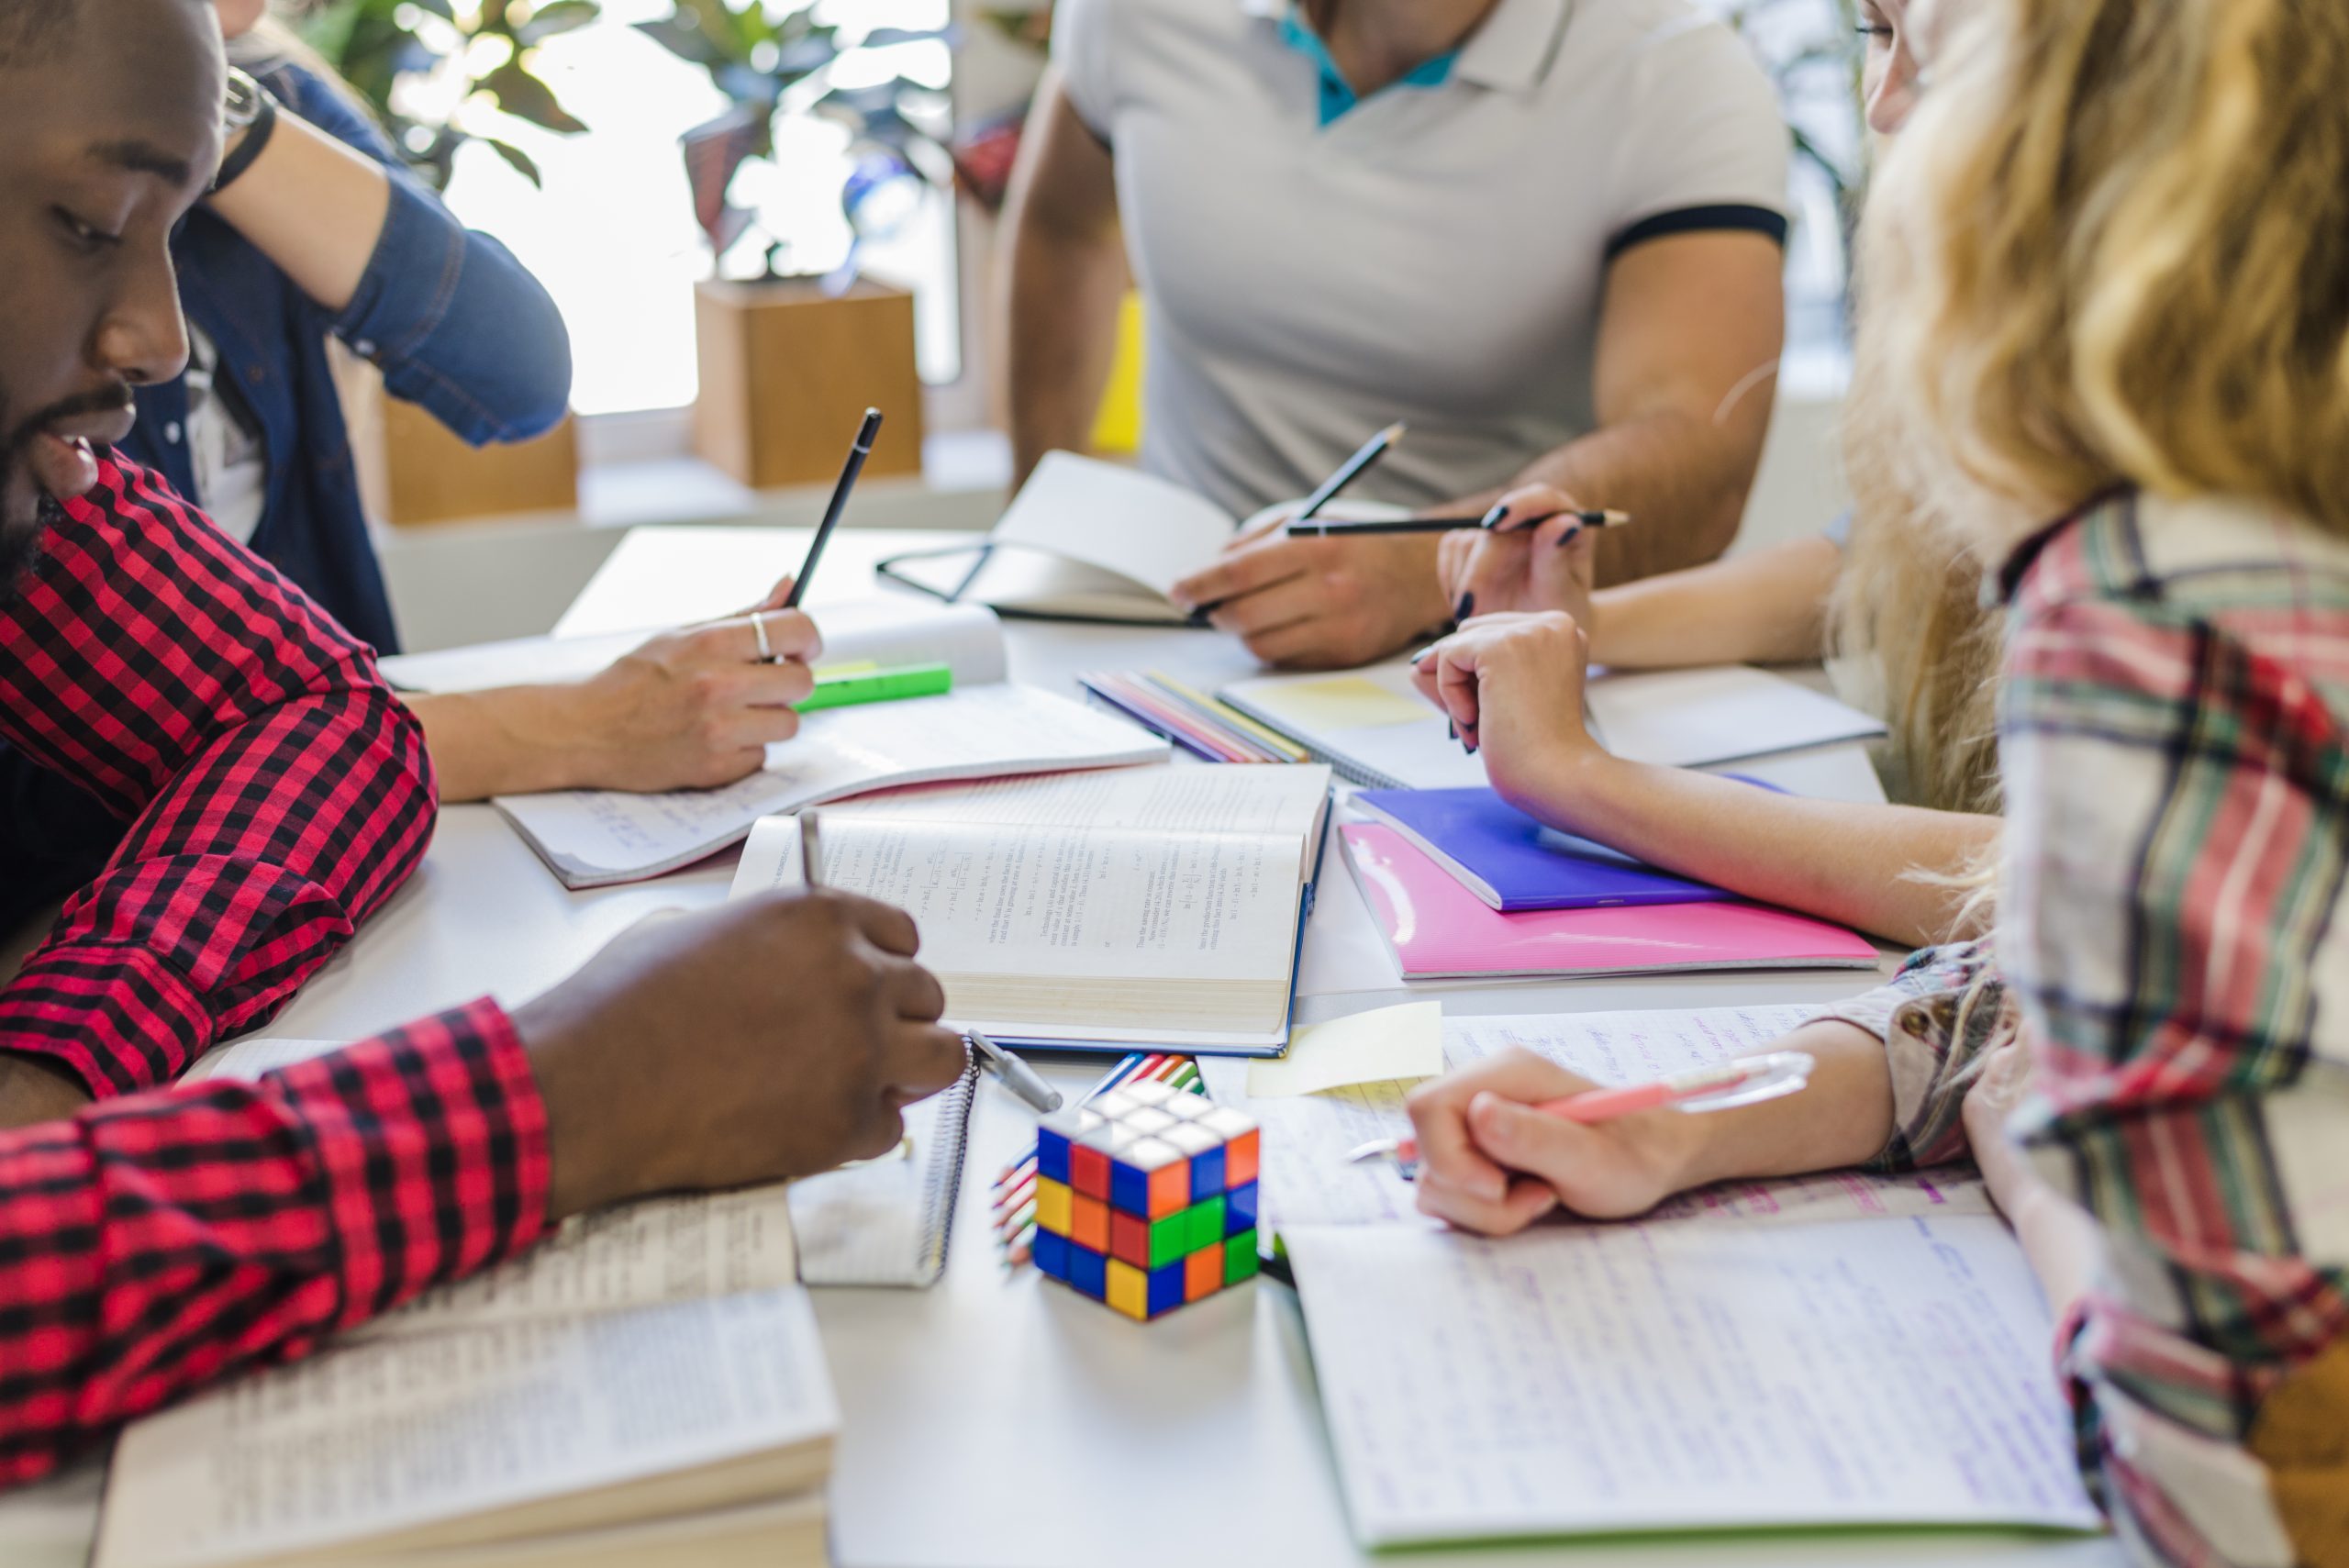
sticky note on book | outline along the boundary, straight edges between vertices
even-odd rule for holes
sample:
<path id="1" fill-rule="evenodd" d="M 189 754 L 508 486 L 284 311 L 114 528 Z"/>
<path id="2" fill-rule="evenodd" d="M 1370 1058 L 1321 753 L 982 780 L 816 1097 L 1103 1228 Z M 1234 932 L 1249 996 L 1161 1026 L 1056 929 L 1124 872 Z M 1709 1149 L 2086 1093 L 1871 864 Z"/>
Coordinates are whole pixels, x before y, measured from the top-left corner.
<path id="1" fill-rule="evenodd" d="M 1442 1004 L 1430 1001 L 1375 1010 L 1295 1031 L 1287 1052 L 1278 1060 L 1252 1060 L 1248 1066 L 1247 1093 L 1252 1098 L 1289 1097 L 1355 1084 L 1427 1078 L 1441 1074 L 1444 1068 Z"/>
<path id="2" fill-rule="evenodd" d="M 1278 688 L 1278 717 L 1309 731 L 1380 728 L 1413 723 L 1428 718 L 1434 710 L 1428 705 L 1364 675 L 1347 675 L 1315 681 L 1285 683 Z"/>

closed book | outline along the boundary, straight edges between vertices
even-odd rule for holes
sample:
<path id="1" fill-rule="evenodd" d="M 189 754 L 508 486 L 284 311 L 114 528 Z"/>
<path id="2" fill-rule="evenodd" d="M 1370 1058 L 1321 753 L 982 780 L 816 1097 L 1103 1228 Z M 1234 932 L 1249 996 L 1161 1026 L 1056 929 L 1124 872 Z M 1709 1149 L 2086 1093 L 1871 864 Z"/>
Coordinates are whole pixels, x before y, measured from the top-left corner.
<path id="1" fill-rule="evenodd" d="M 1353 802 L 1393 828 L 1486 906 L 1506 913 L 1633 906 L 1700 904 L 1731 901 L 1735 895 L 1709 884 L 1664 873 L 1602 844 L 1552 828 L 1505 801 L 1489 787 L 1364 792 Z"/>
<path id="2" fill-rule="evenodd" d="M 1669 973 L 1744 969 L 1874 968 L 1880 960 L 1875 945 L 1845 929 L 1779 908 L 1739 902 L 1501 913 L 1486 906 L 1392 828 L 1363 822 L 1341 828 L 1344 853 L 1406 980 L 1464 979 Z"/>

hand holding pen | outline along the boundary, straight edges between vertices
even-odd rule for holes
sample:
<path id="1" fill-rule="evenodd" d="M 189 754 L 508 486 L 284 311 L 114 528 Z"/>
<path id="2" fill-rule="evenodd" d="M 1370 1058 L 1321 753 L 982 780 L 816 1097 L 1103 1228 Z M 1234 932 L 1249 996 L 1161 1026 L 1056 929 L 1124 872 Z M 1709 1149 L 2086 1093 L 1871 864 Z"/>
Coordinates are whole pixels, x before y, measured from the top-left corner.
<path id="1" fill-rule="evenodd" d="M 1692 1167 L 1710 1116 L 1802 1091 L 1817 1067 L 1810 1053 L 1792 1050 L 1733 1060 L 1704 1072 L 1626 1089 L 1608 1089 L 1522 1049 L 1513 1049 L 1424 1086 L 1410 1096 L 1418 1207 L 1465 1229 L 1494 1235 L 1512 1234 L 1559 1207 L 1589 1218 L 1620 1218 L 1644 1213 L 1664 1198 L 1706 1178 Z"/>
<path id="2" fill-rule="evenodd" d="M 1564 610 L 1588 632 L 1592 629 L 1592 597 L 1598 533 L 1623 524 L 1606 519 L 1595 527 L 1587 518 L 1611 519 L 1621 515 L 1579 507 L 1567 495 L 1549 485 L 1532 485 L 1506 495 L 1475 528 L 1446 533 L 1439 544 L 1438 572 L 1456 621 L 1497 612 Z"/>

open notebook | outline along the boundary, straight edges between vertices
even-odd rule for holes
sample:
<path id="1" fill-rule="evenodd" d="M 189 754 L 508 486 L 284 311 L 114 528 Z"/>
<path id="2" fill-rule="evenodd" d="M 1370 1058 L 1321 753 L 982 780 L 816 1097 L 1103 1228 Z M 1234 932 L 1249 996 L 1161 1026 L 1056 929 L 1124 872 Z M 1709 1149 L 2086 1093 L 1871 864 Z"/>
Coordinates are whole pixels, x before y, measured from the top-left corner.
<path id="1" fill-rule="evenodd" d="M 2023 1256 L 1976 1180 L 1961 1171 L 1731 1184 L 1680 1196 L 1631 1223 L 1548 1222 L 1500 1241 L 1453 1232 L 1416 1213 L 1411 1187 L 1391 1166 L 1347 1162 L 1354 1144 L 1409 1131 L 1402 1084 L 1359 1085 L 1324 1094 L 1252 1101 L 1241 1063 L 1205 1062 L 1209 1087 L 1263 1124 L 1264 1225 L 1276 1232 L 1293 1267 L 1346 1504 L 1359 1540 L 1371 1547 L 1602 1533 L 1861 1525 L 2099 1528 L 2074 1464 L 2068 1413 L 2052 1372 L 2053 1324 Z M 1637 1083 L 1705 1065 L 1772 1040 L 1814 1009 L 1762 1007 L 1567 1016 L 1455 1018 L 1445 1021 L 1446 1065 L 1456 1069 L 1512 1047 L 1530 1051 L 1604 1084 Z"/>
<path id="2" fill-rule="evenodd" d="M 1676 767 L 1713 767 L 1880 737 L 1882 722 L 1797 682 L 1748 666 L 1723 666 L 1675 671 L 1594 673 L 1585 695 L 1590 733 L 1611 752 L 1627 760 Z M 1486 782 L 1483 763 L 1449 735 L 1446 718 L 1413 689 L 1408 665 L 1398 662 L 1343 673 L 1269 675 L 1234 683 L 1217 693 L 1222 700 L 1307 748 L 1351 782 L 1380 789 L 1475 787 Z M 1741 770 L 1803 793 L 1824 793 L 1756 767 Z"/>
<path id="3" fill-rule="evenodd" d="M 1188 617 L 1167 597 L 1175 584 L 1209 565 L 1245 524 L 1191 490 L 1139 471 L 1061 450 L 1048 453 L 985 541 L 900 556 L 881 565 L 884 576 L 946 601 L 985 604 L 1005 614 L 1027 617 L 1131 624 L 1187 624 Z M 1367 519 L 1408 516 L 1402 508 L 1361 502 L 1338 502 L 1327 508 L 1329 517 Z"/>
<path id="4" fill-rule="evenodd" d="M 1122 1051 L 1138 1043 L 1192 1051 L 1277 1055 L 1288 1037 L 1300 934 L 1318 864 L 1330 789 L 1325 767 L 1208 768 L 1167 766 L 897 791 L 825 808 L 820 818 L 826 883 L 907 908 L 921 927 L 923 961 L 944 983 L 950 1017 L 1008 1044 Z M 782 817 L 762 822 L 744 849 L 735 895 L 803 883 L 797 822 Z"/>
<path id="5" fill-rule="evenodd" d="M 1007 683 L 1002 629 L 991 612 L 969 606 L 945 613 L 913 606 L 895 622 L 876 621 L 853 639 L 827 630 L 827 662 L 867 660 L 886 664 L 941 662 L 952 666 L 956 688 L 950 695 L 825 710 L 807 715 L 796 739 L 769 748 L 766 768 L 726 787 L 646 795 L 612 791 L 571 791 L 499 797 L 494 803 L 569 888 L 586 888 L 642 879 L 680 868 L 740 840 L 761 817 L 893 785 L 1133 764 L 1164 760 L 1167 744 L 1112 717 L 1051 693 Z"/>

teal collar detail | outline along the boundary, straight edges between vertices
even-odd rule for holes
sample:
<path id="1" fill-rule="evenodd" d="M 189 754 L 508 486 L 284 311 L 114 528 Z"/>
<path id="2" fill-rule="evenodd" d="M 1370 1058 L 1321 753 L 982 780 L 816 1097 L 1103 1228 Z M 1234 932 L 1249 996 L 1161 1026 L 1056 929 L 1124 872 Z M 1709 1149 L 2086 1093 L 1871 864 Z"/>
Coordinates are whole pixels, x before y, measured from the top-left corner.
<path id="1" fill-rule="evenodd" d="M 1364 101 L 1339 69 L 1324 40 L 1306 23 L 1297 6 L 1292 4 L 1282 16 L 1279 33 L 1284 43 L 1306 56 L 1314 65 L 1317 77 L 1319 126 L 1327 128 Z M 1395 85 L 1425 89 L 1442 86 L 1450 81 L 1460 54 L 1454 50 L 1429 59 L 1400 77 Z"/>

